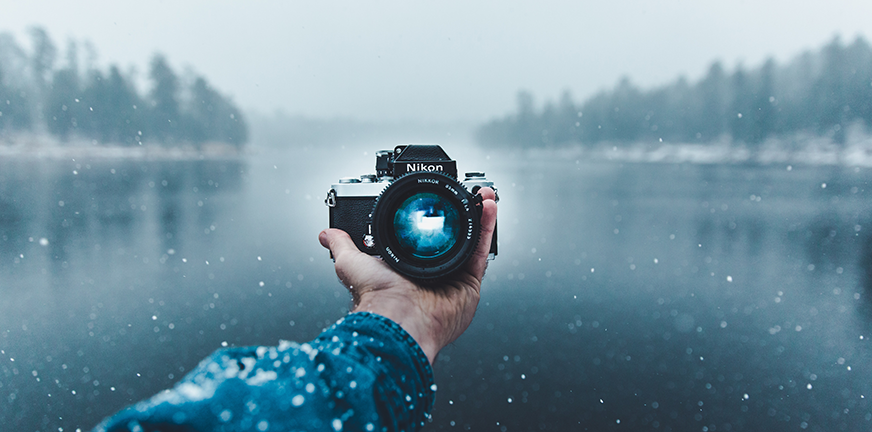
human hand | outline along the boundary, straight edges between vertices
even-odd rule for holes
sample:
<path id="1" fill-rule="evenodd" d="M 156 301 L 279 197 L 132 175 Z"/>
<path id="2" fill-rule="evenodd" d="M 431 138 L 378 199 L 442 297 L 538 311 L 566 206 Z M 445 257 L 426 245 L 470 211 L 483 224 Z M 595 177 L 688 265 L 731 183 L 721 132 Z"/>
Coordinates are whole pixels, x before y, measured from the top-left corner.
<path id="1" fill-rule="evenodd" d="M 395 272 L 382 259 L 360 252 L 346 232 L 336 229 L 330 229 L 320 232 L 319 237 L 320 244 L 330 250 L 335 260 L 335 270 L 340 280 L 351 292 L 354 304 L 353 312 L 367 311 L 387 317 L 397 323 L 413 337 L 423 350 L 432 365 L 440 349 L 457 339 L 471 323 L 479 301 L 481 283 L 485 272 L 496 220 L 497 209 L 494 190 L 483 187 L 479 192 L 483 199 L 480 239 L 475 251 L 464 268 L 447 277 L 425 285 L 411 280 Z"/>

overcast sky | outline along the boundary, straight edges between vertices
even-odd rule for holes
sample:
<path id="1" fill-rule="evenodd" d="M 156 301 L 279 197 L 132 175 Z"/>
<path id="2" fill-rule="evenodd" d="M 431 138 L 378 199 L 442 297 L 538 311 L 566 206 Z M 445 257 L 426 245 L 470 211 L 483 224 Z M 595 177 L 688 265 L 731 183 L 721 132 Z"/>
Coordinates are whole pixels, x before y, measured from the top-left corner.
<path id="1" fill-rule="evenodd" d="M 818 48 L 838 34 L 847 42 L 859 35 L 872 40 L 872 1 L 854 0 L 799 1 L 795 0 L 717 1 L 640 0 L 622 1 L 329 1 L 139 1 L 59 0 L 55 1 L 4 1 L 0 11 L 0 31 L 11 31 L 23 45 L 29 25 L 43 25 L 62 49 L 69 38 L 93 41 L 101 64 L 133 65 L 143 73 L 153 52 L 163 52 L 178 71 L 189 65 L 234 99 L 242 108 L 267 113 L 280 109 L 287 113 L 319 117 L 349 117 L 366 120 L 484 120 L 511 111 L 518 89 L 531 90 L 539 101 L 558 98 L 563 89 L 569 89 L 578 101 L 626 76 L 642 86 L 663 84 L 682 74 L 694 80 L 703 74 L 712 60 L 721 59 L 731 70 L 738 61 L 753 68 L 771 55 L 781 62 L 808 48 Z"/>

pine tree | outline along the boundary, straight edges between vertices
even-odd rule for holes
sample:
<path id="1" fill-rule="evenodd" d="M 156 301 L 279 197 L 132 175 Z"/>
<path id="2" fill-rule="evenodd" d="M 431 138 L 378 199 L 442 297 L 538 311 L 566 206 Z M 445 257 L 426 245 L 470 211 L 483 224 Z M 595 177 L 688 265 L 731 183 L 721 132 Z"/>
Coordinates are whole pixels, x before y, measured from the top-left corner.
<path id="1" fill-rule="evenodd" d="M 157 55 L 152 59 L 149 77 L 152 82 L 152 89 L 149 96 L 151 103 L 149 129 L 152 135 L 166 144 L 174 140 L 178 137 L 180 117 L 179 96 L 179 80 L 162 55 Z"/>
<path id="2" fill-rule="evenodd" d="M 834 141 L 840 144 L 844 143 L 846 139 L 846 130 L 848 114 L 850 107 L 847 103 L 847 82 L 849 71 L 847 65 L 846 53 L 837 36 L 823 49 L 822 56 L 823 63 L 821 74 L 815 87 L 816 89 L 817 123 L 819 131 L 824 134 L 832 135 Z"/>
<path id="3" fill-rule="evenodd" d="M 777 111 L 775 105 L 777 99 L 775 95 L 774 74 L 775 65 L 774 60 L 770 58 L 761 68 L 758 85 L 753 97 L 753 104 L 750 106 L 749 143 L 755 144 L 759 144 L 775 131 Z"/>
<path id="4" fill-rule="evenodd" d="M 27 130 L 31 128 L 32 124 L 31 108 L 24 96 L 21 95 L 24 93 L 12 84 L 7 84 L 3 64 L 0 64 L 0 133 L 15 131 Z"/>
<path id="5" fill-rule="evenodd" d="M 141 101 L 131 85 L 121 73 L 118 67 L 113 65 L 110 69 L 105 85 L 105 99 L 101 108 L 105 121 L 105 128 L 101 131 L 102 139 L 106 141 L 131 145 L 137 142 L 138 133 L 142 128 Z"/>
<path id="6" fill-rule="evenodd" d="M 78 67 L 76 44 L 72 41 L 68 44 L 67 55 L 67 64 L 66 68 L 55 71 L 46 95 L 43 109 L 48 131 L 53 134 L 58 135 L 62 140 L 66 140 L 72 131 L 77 128 L 79 119 L 82 114 L 80 101 L 81 95 L 81 88 Z"/>
<path id="7" fill-rule="evenodd" d="M 696 128 L 702 140 L 709 141 L 716 139 L 726 131 L 728 86 L 726 74 L 720 62 L 715 62 L 710 67 L 706 76 L 697 86 L 697 91 L 700 101 L 700 111 L 697 116 Z"/>

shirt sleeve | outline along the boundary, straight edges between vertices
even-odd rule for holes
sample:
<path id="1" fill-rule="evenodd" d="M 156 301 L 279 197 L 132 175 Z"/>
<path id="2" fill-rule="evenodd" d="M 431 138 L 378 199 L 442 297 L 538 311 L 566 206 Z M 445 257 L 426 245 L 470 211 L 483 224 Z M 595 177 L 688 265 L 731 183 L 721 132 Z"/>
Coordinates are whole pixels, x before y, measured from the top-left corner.
<path id="1" fill-rule="evenodd" d="M 326 330 L 313 341 L 304 344 L 282 341 L 275 347 L 249 347 L 221 349 L 209 356 L 172 388 L 127 408 L 102 422 L 93 432 L 129 432 L 284 431 L 413 431 L 424 425 L 433 404 L 436 388 L 428 359 L 412 337 L 393 321 L 375 314 L 363 312 L 348 315 Z"/>

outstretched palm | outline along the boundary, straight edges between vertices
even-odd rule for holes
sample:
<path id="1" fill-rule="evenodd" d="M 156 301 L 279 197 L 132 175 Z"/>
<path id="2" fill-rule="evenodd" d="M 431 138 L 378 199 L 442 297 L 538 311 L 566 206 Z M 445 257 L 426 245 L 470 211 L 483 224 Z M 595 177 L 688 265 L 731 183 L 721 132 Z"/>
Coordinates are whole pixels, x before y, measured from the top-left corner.
<path id="1" fill-rule="evenodd" d="M 481 282 L 486 268 L 492 235 L 495 228 L 497 209 L 494 190 L 483 188 L 479 192 L 484 200 L 481 224 L 481 239 L 473 255 L 465 267 L 452 275 L 427 285 L 417 283 L 397 273 L 382 260 L 359 251 L 345 231 L 334 229 L 323 230 L 319 236 L 320 243 L 332 252 L 335 259 L 335 269 L 338 277 L 351 293 L 354 301 L 354 312 L 368 311 L 382 315 L 398 323 L 416 340 L 432 363 L 441 348 L 457 339 L 471 323 L 480 297 Z"/>

